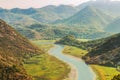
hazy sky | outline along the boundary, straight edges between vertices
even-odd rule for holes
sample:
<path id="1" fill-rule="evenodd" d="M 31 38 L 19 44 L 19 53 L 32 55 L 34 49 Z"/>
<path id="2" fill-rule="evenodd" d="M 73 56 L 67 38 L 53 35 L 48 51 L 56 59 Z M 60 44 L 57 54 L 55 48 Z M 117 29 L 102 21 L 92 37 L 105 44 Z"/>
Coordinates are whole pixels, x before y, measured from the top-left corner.
<path id="1" fill-rule="evenodd" d="M 15 7 L 24 8 L 30 8 L 31 7 L 38 8 L 48 5 L 58 5 L 62 4 L 71 5 L 77 5 L 87 1 L 90 1 L 88 0 L 0 0 L 0 7 L 9 9 L 12 8 L 17 8 Z"/>

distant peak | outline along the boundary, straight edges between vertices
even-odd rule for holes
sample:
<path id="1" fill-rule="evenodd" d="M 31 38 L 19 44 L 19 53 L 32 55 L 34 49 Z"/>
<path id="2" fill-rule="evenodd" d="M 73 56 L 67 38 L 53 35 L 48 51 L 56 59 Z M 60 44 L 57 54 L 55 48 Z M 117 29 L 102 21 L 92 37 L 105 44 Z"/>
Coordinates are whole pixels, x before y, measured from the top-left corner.
<path id="1" fill-rule="evenodd" d="M 86 7 L 82 10 L 86 10 L 95 11 L 96 9 L 96 8 L 92 6 L 88 6 Z"/>

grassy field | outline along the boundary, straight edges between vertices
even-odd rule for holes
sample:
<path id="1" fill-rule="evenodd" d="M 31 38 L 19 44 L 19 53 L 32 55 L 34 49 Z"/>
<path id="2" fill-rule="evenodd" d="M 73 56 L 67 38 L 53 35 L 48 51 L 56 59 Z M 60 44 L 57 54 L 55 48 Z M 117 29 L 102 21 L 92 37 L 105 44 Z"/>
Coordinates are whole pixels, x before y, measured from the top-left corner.
<path id="1" fill-rule="evenodd" d="M 55 58 L 56 57 L 53 57 L 47 54 L 41 54 L 43 55 L 35 56 L 33 57 L 25 61 L 25 62 L 24 66 L 26 70 L 29 75 L 33 76 L 34 80 L 61 80 L 65 78 L 66 76 L 67 78 L 66 74 L 68 74 L 70 70 L 69 66 Z"/>
<path id="2" fill-rule="evenodd" d="M 56 41 L 53 40 L 32 40 L 31 42 L 36 45 L 41 49 L 45 51 L 46 53 L 52 46 L 53 48 L 53 43 Z"/>
<path id="3" fill-rule="evenodd" d="M 70 67 L 68 65 L 54 57 L 49 55 L 46 53 L 47 54 L 43 54 L 36 56 L 35 56 L 29 59 L 24 61 L 24 66 L 28 74 L 32 76 L 34 79 L 35 80 L 62 80 L 66 78 L 68 73 L 70 72 Z M 46 51 L 47 52 L 52 46 L 53 48 L 53 44 L 41 44 L 41 42 L 43 43 L 43 42 L 47 43 L 45 42 L 50 42 L 48 41 L 31 41 L 36 45 L 40 47 L 38 48 L 40 48 Z"/>
<path id="4" fill-rule="evenodd" d="M 77 57 L 81 57 L 88 53 L 86 50 L 83 50 L 79 48 L 71 46 L 65 46 L 64 51 L 63 49 L 63 53 L 71 55 Z"/>
<path id="5" fill-rule="evenodd" d="M 91 66 L 96 73 L 97 75 L 97 80 L 111 80 L 112 79 L 114 75 L 120 74 L 120 72 L 117 71 L 116 68 L 104 66 L 96 65 L 91 65 Z"/>
<path id="6" fill-rule="evenodd" d="M 90 40 L 92 39 L 76 39 L 83 42 L 91 41 Z"/>

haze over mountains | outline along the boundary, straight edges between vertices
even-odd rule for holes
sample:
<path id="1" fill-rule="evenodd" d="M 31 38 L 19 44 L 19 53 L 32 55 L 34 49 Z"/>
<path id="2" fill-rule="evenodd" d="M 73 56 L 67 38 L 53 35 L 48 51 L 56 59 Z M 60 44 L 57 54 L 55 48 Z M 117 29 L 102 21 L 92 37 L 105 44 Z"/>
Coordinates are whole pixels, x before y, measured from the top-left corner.
<path id="1" fill-rule="evenodd" d="M 36 8 L 22 9 L 16 8 L 8 10 L 6 9 L 0 9 L 0 18 L 6 21 L 12 25 L 14 25 L 14 28 L 27 37 L 31 39 L 35 38 L 38 39 L 50 39 L 50 37 L 57 38 L 63 37 L 64 35 L 62 34 L 69 35 L 67 34 L 72 34 L 76 36 L 78 38 L 86 38 L 93 39 L 98 38 L 105 37 L 113 33 L 119 32 L 118 29 L 118 27 L 115 22 L 116 22 L 115 20 L 119 19 L 120 9 L 120 1 L 100 0 L 96 0 L 98 1 L 89 1 L 78 6 L 61 5 L 59 6 L 49 5 L 45 7 L 41 8 Z M 31 29 L 28 27 L 26 26 L 31 26 L 36 24 L 37 25 L 39 24 L 45 26 L 43 25 L 49 25 L 49 27 L 47 26 L 46 30 L 49 31 L 51 35 L 45 35 L 43 34 L 47 34 L 42 27 L 41 30 L 36 29 L 36 27 Z M 112 25 L 111 24 L 116 27 L 115 31 L 110 31 L 111 27 L 108 25 Z M 28 30 L 30 33 L 31 34 L 25 34 Z M 64 30 L 67 29 L 68 31 Z M 62 29 L 59 28 L 61 27 Z M 56 32 L 54 31 L 57 30 Z M 57 37 L 52 37 L 55 36 Z M 40 27 L 39 25 L 38 27 Z M 33 36 L 30 36 L 31 35 Z"/>

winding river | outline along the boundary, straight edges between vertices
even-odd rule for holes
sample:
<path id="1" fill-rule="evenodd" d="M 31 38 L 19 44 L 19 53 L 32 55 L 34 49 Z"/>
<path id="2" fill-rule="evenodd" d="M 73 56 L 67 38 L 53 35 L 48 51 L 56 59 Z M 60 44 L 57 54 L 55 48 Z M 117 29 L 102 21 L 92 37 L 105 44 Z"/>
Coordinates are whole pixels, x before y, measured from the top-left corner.
<path id="1" fill-rule="evenodd" d="M 89 65 L 85 64 L 85 62 L 80 59 L 72 58 L 71 57 L 64 54 L 62 54 L 62 52 L 64 48 L 64 46 L 60 45 L 55 45 L 57 44 L 53 45 L 56 47 L 50 49 L 49 52 L 49 54 L 54 56 L 59 59 L 69 64 L 70 65 L 74 65 L 75 68 L 77 72 L 77 79 L 75 80 L 95 80 L 95 75 L 93 71 L 92 70 Z"/>

